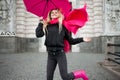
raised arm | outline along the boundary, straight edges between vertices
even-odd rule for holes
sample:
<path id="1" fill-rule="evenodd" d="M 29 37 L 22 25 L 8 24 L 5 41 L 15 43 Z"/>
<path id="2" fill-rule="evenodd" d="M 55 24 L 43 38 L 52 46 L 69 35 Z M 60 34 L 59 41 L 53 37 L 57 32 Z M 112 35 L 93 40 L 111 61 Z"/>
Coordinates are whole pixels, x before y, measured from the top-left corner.
<path id="1" fill-rule="evenodd" d="M 43 37 L 44 36 L 43 25 L 42 23 L 39 23 L 37 28 L 36 29 L 36 37 Z"/>

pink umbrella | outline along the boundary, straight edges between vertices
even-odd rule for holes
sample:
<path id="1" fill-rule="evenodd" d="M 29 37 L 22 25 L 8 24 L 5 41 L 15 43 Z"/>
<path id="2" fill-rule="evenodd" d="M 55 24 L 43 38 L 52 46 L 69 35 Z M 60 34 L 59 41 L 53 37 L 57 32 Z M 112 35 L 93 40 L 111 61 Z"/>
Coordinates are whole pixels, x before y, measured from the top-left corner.
<path id="1" fill-rule="evenodd" d="M 69 1 L 67 0 L 23 0 L 26 7 L 27 11 L 32 13 L 40 17 L 42 16 L 44 19 L 46 18 L 49 11 L 56 8 L 60 8 L 65 16 L 68 14 L 71 9 L 71 5 Z"/>

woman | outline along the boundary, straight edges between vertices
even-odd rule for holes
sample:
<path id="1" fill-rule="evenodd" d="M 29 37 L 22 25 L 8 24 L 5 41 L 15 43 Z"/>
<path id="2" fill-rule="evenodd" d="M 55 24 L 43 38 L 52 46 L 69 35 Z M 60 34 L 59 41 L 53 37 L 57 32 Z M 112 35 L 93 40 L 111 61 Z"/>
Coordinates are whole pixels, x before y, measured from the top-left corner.
<path id="1" fill-rule="evenodd" d="M 53 77 L 56 66 L 58 64 L 61 76 L 63 80 L 71 80 L 75 79 L 82 78 L 85 80 L 88 80 L 86 73 L 82 70 L 75 71 L 70 73 L 68 73 L 67 68 L 67 64 L 66 55 L 64 51 L 64 39 L 65 39 L 71 44 L 76 44 L 82 42 L 88 42 L 92 39 L 88 38 L 77 38 L 73 39 L 68 33 L 68 31 L 64 26 L 63 24 L 62 26 L 62 21 L 64 20 L 64 16 L 63 15 L 59 9 L 54 9 L 49 12 L 46 22 L 45 20 L 41 21 L 36 29 L 36 35 L 37 37 L 41 37 L 45 35 L 46 36 L 45 43 L 47 50 L 48 54 L 47 65 L 47 80 L 53 80 Z"/>

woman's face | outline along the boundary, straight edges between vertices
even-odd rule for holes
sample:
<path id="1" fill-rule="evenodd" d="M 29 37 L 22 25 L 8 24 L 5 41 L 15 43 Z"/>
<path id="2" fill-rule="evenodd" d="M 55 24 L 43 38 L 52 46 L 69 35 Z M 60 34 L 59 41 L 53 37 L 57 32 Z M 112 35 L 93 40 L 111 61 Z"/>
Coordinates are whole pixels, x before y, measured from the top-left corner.
<path id="1" fill-rule="evenodd" d="M 59 13 L 58 10 L 52 10 L 51 13 L 51 15 L 50 15 L 52 19 L 58 18 L 59 17 Z"/>

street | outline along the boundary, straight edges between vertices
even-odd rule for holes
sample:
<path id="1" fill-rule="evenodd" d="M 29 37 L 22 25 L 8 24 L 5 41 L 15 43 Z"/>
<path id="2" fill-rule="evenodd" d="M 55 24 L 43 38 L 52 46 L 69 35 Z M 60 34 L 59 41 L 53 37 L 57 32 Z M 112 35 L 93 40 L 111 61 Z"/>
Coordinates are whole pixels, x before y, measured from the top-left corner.
<path id="1" fill-rule="evenodd" d="M 46 80 L 46 67 L 47 53 L 20 53 L 16 54 L 0 54 L 0 80 Z M 88 77 L 89 75 L 89 80 L 120 80 L 118 77 L 109 71 L 100 66 L 98 63 L 103 61 L 105 56 L 103 55 L 105 54 L 101 54 L 85 53 L 69 53 L 68 55 L 67 53 L 68 67 L 68 71 L 70 72 L 76 70 L 82 69 L 86 70 Z M 57 66 L 54 77 L 54 80 L 62 80 L 59 73 L 58 66 Z M 83 79 L 78 79 L 81 80 Z"/>

